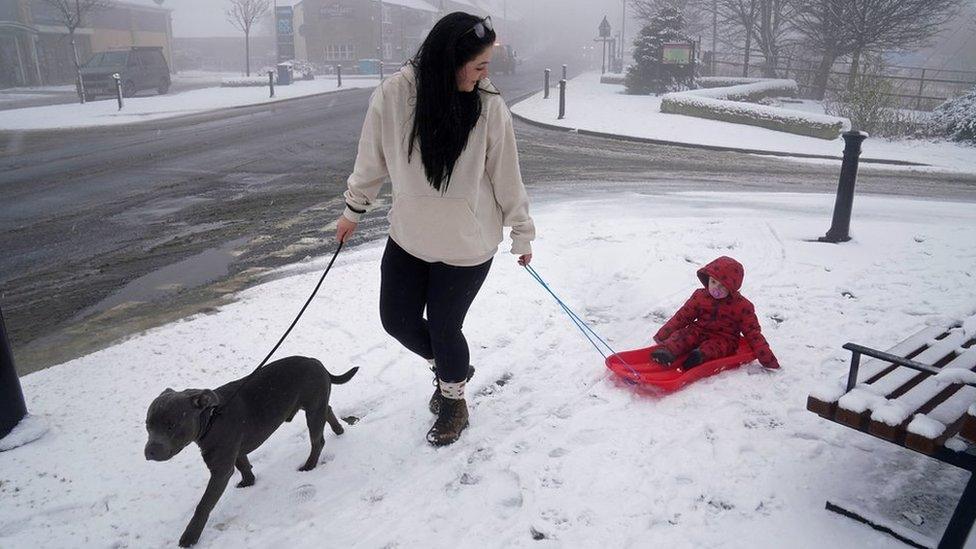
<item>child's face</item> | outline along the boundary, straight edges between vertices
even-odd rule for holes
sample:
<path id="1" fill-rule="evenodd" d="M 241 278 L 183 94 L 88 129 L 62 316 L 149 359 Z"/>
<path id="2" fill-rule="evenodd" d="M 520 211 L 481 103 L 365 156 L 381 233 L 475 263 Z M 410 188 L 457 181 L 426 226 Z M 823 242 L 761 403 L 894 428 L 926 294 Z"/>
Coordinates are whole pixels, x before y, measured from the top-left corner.
<path id="1" fill-rule="evenodd" d="M 715 278 L 709 277 L 708 291 L 713 298 L 719 299 L 723 299 L 728 296 L 728 290 L 719 282 Z"/>

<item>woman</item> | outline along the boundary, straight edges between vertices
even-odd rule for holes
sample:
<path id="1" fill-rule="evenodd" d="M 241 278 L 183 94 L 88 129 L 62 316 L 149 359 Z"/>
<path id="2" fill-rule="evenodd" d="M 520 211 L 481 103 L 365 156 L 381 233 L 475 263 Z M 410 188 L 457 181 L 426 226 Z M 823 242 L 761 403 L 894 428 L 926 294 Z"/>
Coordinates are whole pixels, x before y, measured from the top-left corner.
<path id="1" fill-rule="evenodd" d="M 436 388 L 429 409 L 438 416 L 426 439 L 433 445 L 453 444 L 469 423 L 463 388 L 473 373 L 461 324 L 487 275 L 505 226 L 511 227 L 512 249 L 521 265 L 529 264 L 535 229 L 521 177 L 511 116 L 497 90 L 486 79 L 495 39 L 490 20 L 459 12 L 447 15 L 434 26 L 413 60 L 379 86 L 372 96 L 359 145 L 358 156 L 345 194 L 346 208 L 338 222 L 337 239 L 346 241 L 378 194 L 385 178 L 391 178 L 393 202 L 389 213 L 390 231 L 381 266 L 380 314 L 385 330 L 411 351 L 428 360 L 435 375 Z"/>

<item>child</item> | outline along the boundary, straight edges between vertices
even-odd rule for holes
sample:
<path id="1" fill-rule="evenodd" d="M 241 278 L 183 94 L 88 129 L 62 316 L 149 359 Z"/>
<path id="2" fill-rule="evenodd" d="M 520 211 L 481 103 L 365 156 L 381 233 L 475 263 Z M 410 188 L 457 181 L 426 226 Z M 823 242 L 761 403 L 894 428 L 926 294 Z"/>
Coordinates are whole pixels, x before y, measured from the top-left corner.
<path id="1" fill-rule="evenodd" d="M 681 366 L 685 369 L 693 368 L 703 362 L 729 356 L 736 352 L 740 333 L 744 336 L 763 367 L 770 369 L 779 369 L 779 364 L 763 335 L 752 303 L 738 292 L 743 281 L 744 271 L 742 265 L 732 258 L 724 256 L 718 258 L 699 270 L 696 274 L 705 287 L 695 291 L 685 304 L 656 334 L 653 339 L 661 347 L 652 352 L 652 359 L 669 366 L 682 354 L 689 353 Z"/>

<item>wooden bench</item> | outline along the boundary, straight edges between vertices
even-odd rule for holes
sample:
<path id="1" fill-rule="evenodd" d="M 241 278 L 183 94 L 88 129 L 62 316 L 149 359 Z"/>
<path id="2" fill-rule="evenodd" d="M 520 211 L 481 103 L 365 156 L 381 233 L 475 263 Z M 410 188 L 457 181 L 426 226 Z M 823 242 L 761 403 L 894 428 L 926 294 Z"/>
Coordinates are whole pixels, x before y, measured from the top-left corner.
<path id="1" fill-rule="evenodd" d="M 976 315 L 961 325 L 947 329 L 927 328 L 884 352 L 851 343 L 843 346 L 853 354 L 846 382 L 839 380 L 816 390 L 808 396 L 807 408 L 824 418 L 972 472 L 976 473 L 976 373 Z M 939 544 L 939 548 L 962 548 L 976 517 L 976 475 L 972 474 Z M 925 547 L 886 528 L 872 525 L 913 546 Z M 869 358 L 862 363 L 862 356 Z"/>

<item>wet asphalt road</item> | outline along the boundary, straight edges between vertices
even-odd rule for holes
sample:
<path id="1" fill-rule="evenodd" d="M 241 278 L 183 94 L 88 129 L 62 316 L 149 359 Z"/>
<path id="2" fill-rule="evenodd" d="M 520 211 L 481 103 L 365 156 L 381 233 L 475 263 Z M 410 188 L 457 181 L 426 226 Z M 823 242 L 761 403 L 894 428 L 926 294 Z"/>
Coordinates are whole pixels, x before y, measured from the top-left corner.
<path id="1" fill-rule="evenodd" d="M 335 218 L 341 210 L 341 193 L 352 164 L 370 90 L 351 90 L 328 95 L 109 130 L 0 134 L 0 298 L 21 375 L 91 352 L 141 330 L 210 309 L 232 298 L 233 293 L 267 278 L 269 269 L 331 252 Z M 523 173 L 534 199 L 572 196 L 574 187 L 642 182 L 654 191 L 718 190 L 834 192 L 838 167 L 748 155 L 623 142 L 552 131 L 516 123 Z M 858 182 L 858 191 L 976 202 L 976 177 L 873 168 L 864 168 Z M 493 78 L 509 101 L 536 89 L 542 64 L 516 75 Z M 362 224 L 354 244 L 383 236 L 385 216 L 375 213 Z"/>

